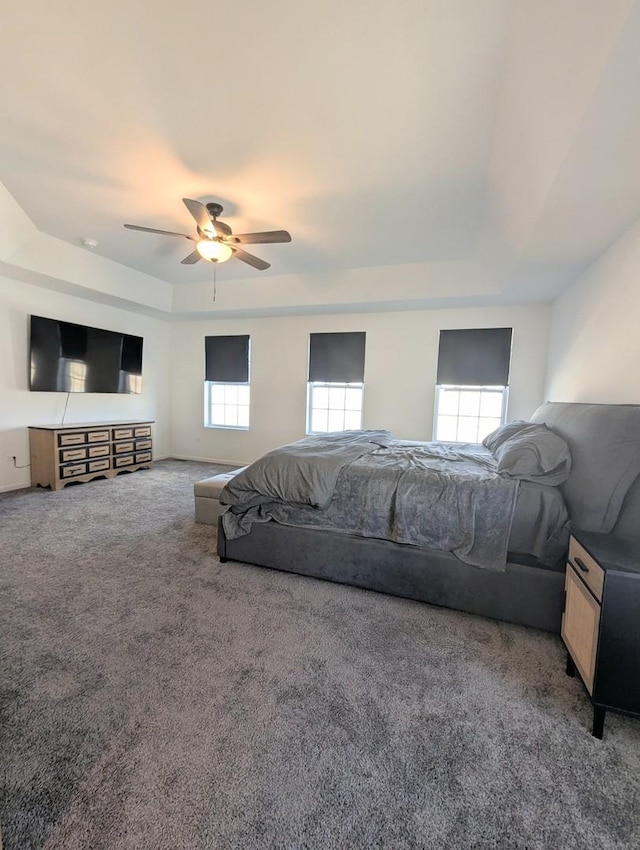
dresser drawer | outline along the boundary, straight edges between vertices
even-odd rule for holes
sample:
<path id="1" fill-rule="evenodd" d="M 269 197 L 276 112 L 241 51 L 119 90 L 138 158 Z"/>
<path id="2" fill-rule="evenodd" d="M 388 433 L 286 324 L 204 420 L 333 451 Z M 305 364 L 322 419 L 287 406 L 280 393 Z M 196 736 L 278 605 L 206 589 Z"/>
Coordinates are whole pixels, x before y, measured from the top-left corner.
<path id="1" fill-rule="evenodd" d="M 118 443 L 114 443 L 114 454 L 120 454 L 129 453 L 134 451 L 134 444 L 133 440 Z"/>
<path id="2" fill-rule="evenodd" d="M 128 455 L 118 456 L 114 457 L 114 467 L 119 468 L 127 466 L 133 464 L 135 461 L 134 455 L 130 454 Z"/>
<path id="3" fill-rule="evenodd" d="M 136 453 L 135 457 L 136 463 L 150 462 L 152 458 L 152 453 L 149 451 L 146 452 Z"/>
<path id="4" fill-rule="evenodd" d="M 73 464 L 60 467 L 60 478 L 65 479 L 71 478 L 80 475 L 86 474 L 87 470 L 87 463 L 82 463 L 80 464 Z"/>
<path id="5" fill-rule="evenodd" d="M 113 440 L 126 440 L 134 438 L 134 427 L 125 427 L 123 428 L 115 428 L 112 430 Z"/>
<path id="6" fill-rule="evenodd" d="M 110 438 L 109 429 L 94 431 L 89 431 L 87 434 L 87 442 L 91 443 L 95 443 L 108 442 Z"/>
<path id="7" fill-rule="evenodd" d="M 60 452 L 60 462 L 65 463 L 72 461 L 82 460 L 87 457 L 87 449 L 83 447 L 78 448 L 68 449 L 62 449 Z"/>
<path id="8" fill-rule="evenodd" d="M 82 432 L 62 433 L 58 435 L 58 445 L 60 447 L 77 445 L 85 443 L 86 439 L 86 432 Z"/>
<path id="9" fill-rule="evenodd" d="M 134 437 L 151 437 L 151 426 L 137 426 L 134 430 Z"/>
<path id="10" fill-rule="evenodd" d="M 97 445 L 88 447 L 88 457 L 93 458 L 109 456 L 110 452 L 110 447 L 108 443 L 104 445 Z"/>
<path id="11" fill-rule="evenodd" d="M 135 444 L 135 450 L 138 451 L 142 450 L 151 449 L 152 443 L 151 439 L 136 439 Z"/>
<path id="12" fill-rule="evenodd" d="M 101 471 L 110 469 L 110 458 L 104 458 L 106 459 L 94 460 L 89 461 L 88 466 L 88 471 L 91 472 Z"/>
<path id="13" fill-rule="evenodd" d="M 569 553 L 569 559 L 576 572 L 582 579 L 594 595 L 598 601 L 602 601 L 604 578 L 604 571 L 600 566 L 581 544 L 574 538 L 570 536 Z"/>

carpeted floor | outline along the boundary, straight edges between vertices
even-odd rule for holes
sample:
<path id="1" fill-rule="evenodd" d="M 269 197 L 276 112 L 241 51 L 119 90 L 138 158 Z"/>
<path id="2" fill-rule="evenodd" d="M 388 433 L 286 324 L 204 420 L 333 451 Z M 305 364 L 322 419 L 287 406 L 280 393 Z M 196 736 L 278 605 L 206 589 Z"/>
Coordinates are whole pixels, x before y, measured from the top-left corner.
<path id="1" fill-rule="evenodd" d="M 193 524 L 193 482 L 214 471 L 204 464 L 164 460 L 152 470 L 70 487 L 58 493 L 32 489 L 0 496 L 0 706 L 1 713 L 0 816 L 5 850 L 170 850 L 289 848 L 407 850 L 411 848 L 544 848 L 585 850 L 640 847 L 640 721 L 614 715 L 607 717 L 603 742 L 590 737 L 591 707 L 578 680 L 565 677 L 562 643 L 554 636 L 352 588 L 217 560 L 214 528 Z"/>

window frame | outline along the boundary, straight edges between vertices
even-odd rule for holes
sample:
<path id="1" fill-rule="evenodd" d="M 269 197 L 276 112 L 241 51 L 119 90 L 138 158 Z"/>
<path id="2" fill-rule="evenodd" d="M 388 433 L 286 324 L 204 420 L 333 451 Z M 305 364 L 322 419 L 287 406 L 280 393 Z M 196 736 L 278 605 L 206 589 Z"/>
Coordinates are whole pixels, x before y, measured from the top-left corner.
<path id="1" fill-rule="evenodd" d="M 331 433 L 335 431 L 361 430 L 363 426 L 364 414 L 364 381 L 358 382 L 338 382 L 316 381 L 307 381 L 307 401 L 306 424 L 306 434 L 309 436 Z M 341 408 L 320 408 L 317 406 L 313 407 L 313 397 L 315 389 L 330 389 L 359 390 L 360 394 L 360 404 L 359 411 L 360 417 L 358 429 L 349 428 L 318 430 L 312 430 L 312 419 L 314 410 L 322 409 L 326 409 L 328 413 L 333 410 L 341 410 L 343 417 L 343 427 L 345 414 L 349 411 L 356 412 L 351 408 L 347 408 L 345 398 L 345 405 Z"/>
<path id="2" fill-rule="evenodd" d="M 250 404 L 250 381 L 242 382 L 204 381 L 204 408 L 205 412 L 204 423 L 204 427 L 209 428 L 242 431 L 250 431 L 251 402 Z M 248 425 L 235 425 L 224 423 L 212 422 L 212 415 L 213 409 L 212 392 L 214 387 L 247 387 L 249 395 L 248 403 L 244 405 L 223 402 L 222 405 L 225 409 L 228 407 L 246 407 L 248 412 Z"/>
<path id="3" fill-rule="evenodd" d="M 438 384 L 435 389 L 434 409 L 432 435 L 432 440 L 436 442 L 457 443 L 466 443 L 473 442 L 480 445 L 486 434 L 474 441 L 439 439 L 437 435 L 440 415 L 451 415 L 449 414 L 439 414 L 440 399 L 443 391 L 452 391 L 465 392 L 463 391 L 501 393 L 502 397 L 500 420 L 495 427 L 505 424 L 507 414 L 509 391 L 509 385 L 460 385 Z M 458 412 L 456 416 L 456 432 L 458 432 L 460 418 L 476 420 L 476 436 L 478 436 L 479 420 L 483 418 L 497 419 L 494 417 L 483 417 L 479 415 L 474 417 L 462 415 Z"/>
<path id="4" fill-rule="evenodd" d="M 251 334 L 218 334 L 216 335 L 205 335 L 205 370 L 204 393 L 204 427 L 229 430 L 244 431 L 250 430 L 251 405 Z M 246 405 L 225 401 L 221 404 L 224 408 L 233 407 L 237 410 L 241 407 L 247 407 L 247 425 L 242 425 L 213 422 L 213 405 L 212 395 L 214 387 L 235 388 L 248 387 L 248 400 Z M 246 340 L 246 361 L 243 353 L 239 359 L 238 343 L 242 344 L 241 340 Z M 212 380 L 213 377 L 244 377 L 246 374 L 246 380 Z M 210 353 L 221 355 L 222 363 L 210 360 Z M 233 346 L 229 353 L 229 344 Z"/>

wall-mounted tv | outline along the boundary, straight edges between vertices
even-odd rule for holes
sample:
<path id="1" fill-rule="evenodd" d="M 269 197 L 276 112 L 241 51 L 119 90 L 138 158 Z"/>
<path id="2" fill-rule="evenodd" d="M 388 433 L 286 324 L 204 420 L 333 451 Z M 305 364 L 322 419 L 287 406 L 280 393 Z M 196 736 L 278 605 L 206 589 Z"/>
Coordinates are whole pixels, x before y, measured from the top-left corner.
<path id="1" fill-rule="evenodd" d="M 143 338 L 127 334 L 31 315 L 30 320 L 30 390 L 44 392 L 113 393 L 140 393 L 142 389 L 142 358 Z"/>

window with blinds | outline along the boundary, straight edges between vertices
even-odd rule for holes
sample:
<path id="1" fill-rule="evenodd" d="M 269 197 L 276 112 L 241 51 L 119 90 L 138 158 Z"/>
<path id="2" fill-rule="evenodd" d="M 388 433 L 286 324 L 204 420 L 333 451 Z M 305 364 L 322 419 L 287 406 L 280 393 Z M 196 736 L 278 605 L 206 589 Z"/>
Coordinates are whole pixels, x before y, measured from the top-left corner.
<path id="1" fill-rule="evenodd" d="M 366 333 L 362 332 L 340 332 L 336 333 L 310 333 L 307 405 L 307 433 L 311 434 L 335 431 L 356 430 L 362 428 L 365 352 Z"/>
<path id="2" fill-rule="evenodd" d="M 477 443 L 506 420 L 512 339 L 512 328 L 507 328 L 444 330 L 440 331 L 433 438 L 439 441 Z"/>
<path id="3" fill-rule="evenodd" d="M 240 429 L 247 430 L 249 426 L 250 402 L 250 337 L 246 335 L 205 336 L 205 427 Z"/>

